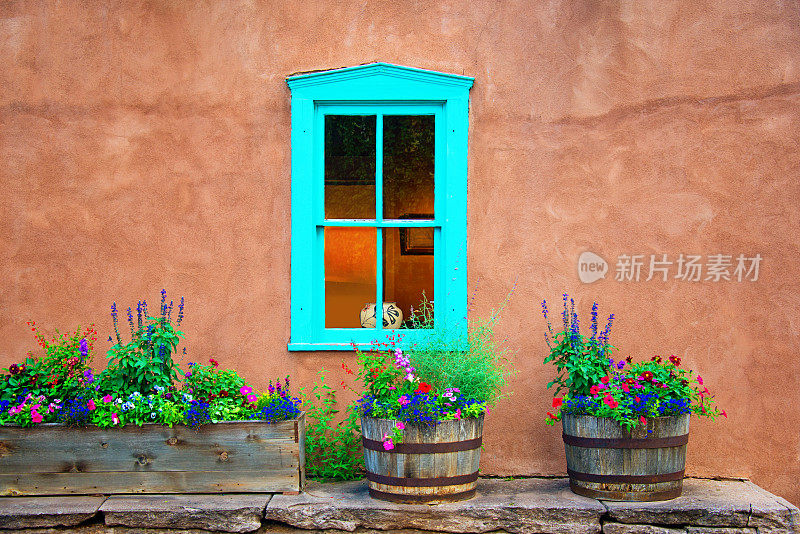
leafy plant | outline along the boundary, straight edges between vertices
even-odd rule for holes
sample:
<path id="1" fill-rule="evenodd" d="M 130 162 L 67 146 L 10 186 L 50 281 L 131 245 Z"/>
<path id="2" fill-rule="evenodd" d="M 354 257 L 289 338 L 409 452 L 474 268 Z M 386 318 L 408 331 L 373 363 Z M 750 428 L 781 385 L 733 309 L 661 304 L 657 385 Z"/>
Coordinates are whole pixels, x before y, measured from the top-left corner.
<path id="1" fill-rule="evenodd" d="M 680 368 L 681 359 L 673 355 L 665 362 L 660 356 L 654 356 L 651 361 L 632 364 L 632 358 L 616 362 L 609 358 L 606 374 L 596 384 L 591 386 L 588 395 L 569 395 L 562 399 L 555 398 L 553 405 L 560 408 L 558 415 L 548 413 L 547 424 L 553 424 L 565 414 L 586 415 L 612 418 L 629 431 L 640 424 L 647 425 L 647 418 L 680 415 L 689 413 L 714 419 L 718 414 L 727 417 L 726 412 L 717 408 L 708 389 L 703 383 L 702 377 L 693 375 L 693 371 Z"/>
<path id="2" fill-rule="evenodd" d="M 49 342 L 40 331 L 34 321 L 28 323 L 39 345 L 46 353 L 38 358 L 30 351 L 27 358 L 20 364 L 12 364 L 5 370 L 8 374 L 0 375 L 0 400 L 15 401 L 18 397 L 30 394 L 34 397 L 45 395 L 55 398 L 64 398 L 76 394 L 83 389 L 86 384 L 95 380 L 92 371 L 87 364 L 91 362 L 93 346 L 96 339 L 96 332 L 92 325 L 85 329 L 78 327 L 73 334 L 62 334 L 57 329 Z"/>
<path id="3" fill-rule="evenodd" d="M 603 331 L 598 334 L 598 306 L 595 302 L 592 307 L 590 328 L 592 336 L 588 337 L 581 334 L 574 301 L 565 293 L 563 297 L 563 309 L 562 314 L 563 331 L 554 333 L 548 314 L 547 302 L 542 300 L 542 310 L 547 326 L 545 339 L 551 351 L 544 360 L 544 364 L 553 363 L 557 370 L 557 377 L 546 385 L 548 389 L 556 385 L 556 395 L 562 392 L 567 392 L 574 396 L 587 394 L 591 386 L 596 383 L 605 373 L 608 361 L 614 348 L 609 342 L 610 333 L 615 314 L 610 315 Z"/>
<path id="4" fill-rule="evenodd" d="M 355 405 L 347 405 L 345 420 L 334 423 L 339 410 L 337 408 L 336 392 L 325 381 L 325 369 L 319 371 L 319 377 L 312 387 L 310 396 L 306 395 L 305 391 L 301 391 L 303 399 L 303 408 L 306 413 L 306 472 L 309 477 L 327 480 L 351 480 L 361 478 L 363 471 L 363 461 L 361 457 L 361 435 L 358 421 L 359 415 Z"/>
<path id="5" fill-rule="evenodd" d="M 177 345 L 184 336 L 183 332 L 175 329 L 170 321 L 174 302 L 166 303 L 166 291 L 162 289 L 160 313 L 157 317 L 148 316 L 146 300 L 137 303 L 137 326 L 134 325 L 132 310 L 128 308 L 127 312 L 131 335 L 131 341 L 123 344 L 119 330 L 116 303 L 112 304 L 112 316 L 117 343 L 108 352 L 109 363 L 107 369 L 101 373 L 101 389 L 108 392 L 117 392 L 124 395 L 134 392 L 151 392 L 155 386 L 168 387 L 177 379 L 178 369 L 172 356 L 177 350 Z M 179 326 L 183 319 L 184 301 L 181 297 L 176 325 Z"/>

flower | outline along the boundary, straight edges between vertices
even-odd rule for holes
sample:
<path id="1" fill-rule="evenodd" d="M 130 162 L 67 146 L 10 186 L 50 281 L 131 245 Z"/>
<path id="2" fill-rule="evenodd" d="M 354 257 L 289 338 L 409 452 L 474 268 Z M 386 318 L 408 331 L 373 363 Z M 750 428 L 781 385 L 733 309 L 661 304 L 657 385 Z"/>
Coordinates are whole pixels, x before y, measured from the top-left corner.
<path id="1" fill-rule="evenodd" d="M 256 395 L 251 393 L 246 396 L 247 401 L 251 403 L 255 403 L 257 401 L 257 397 Z"/>
<path id="2" fill-rule="evenodd" d="M 548 418 L 555 421 L 556 419 L 557 421 L 557 417 L 553 414 L 551 412 L 547 412 L 547 414 Z"/>
<path id="3" fill-rule="evenodd" d="M 603 399 L 603 401 L 608 407 L 612 409 L 616 409 L 618 406 L 618 402 L 610 395 L 606 395 Z"/>
<path id="4" fill-rule="evenodd" d="M 590 387 L 590 394 L 592 395 L 596 395 L 599 393 L 600 389 L 597 385 L 594 385 Z"/>
<path id="5" fill-rule="evenodd" d="M 93 399 L 90 399 L 87 404 L 87 408 L 91 411 L 93 411 L 97 408 Z"/>
<path id="6" fill-rule="evenodd" d="M 103 402 L 105 403 L 109 403 L 113 402 L 113 398 L 111 394 L 106 394 L 102 399 Z"/>
<path id="7" fill-rule="evenodd" d="M 394 449 L 395 446 L 391 438 L 388 435 L 384 437 L 384 440 L 383 445 L 385 450 L 388 451 Z"/>
<path id="8" fill-rule="evenodd" d="M 113 424 L 119 424 L 120 421 L 117 413 L 112 413 L 111 415 Z"/>
<path id="9" fill-rule="evenodd" d="M 43 419 L 41 415 L 36 411 L 31 410 L 31 418 L 33 423 L 41 423 Z"/>
<path id="10" fill-rule="evenodd" d="M 210 358 L 209 361 L 213 367 L 217 368 L 219 365 L 218 360 L 217 362 L 214 358 Z"/>
<path id="11" fill-rule="evenodd" d="M 643 425 L 647 425 L 647 421 L 645 417 L 644 416 L 640 416 L 639 420 Z"/>
<path id="12" fill-rule="evenodd" d="M 641 379 L 647 381 L 652 381 L 653 377 L 653 373 L 649 371 L 646 371 L 642 373 Z"/>
<path id="13" fill-rule="evenodd" d="M 399 430 L 404 430 L 405 428 L 405 426 L 403 422 L 399 421 L 397 422 L 396 423 L 396 428 Z"/>
<path id="14" fill-rule="evenodd" d="M 421 382 L 418 386 L 417 390 L 415 391 L 418 393 L 426 393 L 430 392 L 431 388 L 431 385 L 424 382 Z"/>
<path id="15" fill-rule="evenodd" d="M 701 385 L 703 385 L 703 381 L 702 377 L 698 375 L 696 378 L 697 378 L 697 382 Z"/>
<path id="16" fill-rule="evenodd" d="M 553 398 L 552 402 L 552 406 L 553 408 L 557 408 L 561 406 L 563 402 L 563 399 L 561 398 Z"/>
<path id="17" fill-rule="evenodd" d="M 461 420 L 461 410 L 462 409 L 458 408 L 455 413 L 455 417 L 457 420 Z"/>
<path id="18" fill-rule="evenodd" d="M 404 395 L 400 397 L 397 400 L 400 405 L 404 407 L 410 403 L 409 399 Z"/>
<path id="19" fill-rule="evenodd" d="M 85 358 L 88 354 L 88 343 L 86 339 L 81 339 L 80 343 L 79 344 L 79 349 L 81 356 Z"/>
<path id="20" fill-rule="evenodd" d="M 610 380 L 608 376 L 605 376 L 600 379 L 600 380 L 602 384 L 608 384 L 609 380 Z"/>
<path id="21" fill-rule="evenodd" d="M 721 413 L 726 419 L 728 417 L 726 411 L 724 410 L 722 410 Z"/>
<path id="22" fill-rule="evenodd" d="M 620 388 L 626 393 L 630 391 L 630 387 L 625 383 L 621 383 Z"/>
<path id="23" fill-rule="evenodd" d="M 252 388 L 248 386 L 244 386 L 240 388 L 240 394 L 244 396 L 248 395 L 248 394 L 252 393 Z"/>

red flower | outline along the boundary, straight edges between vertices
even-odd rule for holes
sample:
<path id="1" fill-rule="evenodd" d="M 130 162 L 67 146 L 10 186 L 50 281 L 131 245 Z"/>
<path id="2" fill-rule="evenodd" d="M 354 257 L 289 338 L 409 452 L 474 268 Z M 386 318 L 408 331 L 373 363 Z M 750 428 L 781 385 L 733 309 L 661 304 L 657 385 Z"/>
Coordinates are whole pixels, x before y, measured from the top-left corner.
<path id="1" fill-rule="evenodd" d="M 618 402 L 610 395 L 606 395 L 606 397 L 604 397 L 603 402 L 612 409 L 616 409 L 618 406 Z"/>
<path id="2" fill-rule="evenodd" d="M 675 365 L 676 367 L 680 366 L 681 362 L 681 358 L 680 358 L 673 355 L 669 357 L 669 361 Z"/>
<path id="3" fill-rule="evenodd" d="M 553 398 L 552 402 L 552 406 L 553 408 L 557 408 L 561 406 L 563 402 L 563 399 L 561 398 Z"/>
<path id="4" fill-rule="evenodd" d="M 632 358 L 633 357 L 629 356 L 625 358 L 625 360 L 628 364 L 632 364 Z"/>
<path id="5" fill-rule="evenodd" d="M 598 386 L 595 385 L 590 387 L 590 394 L 593 395 L 597 395 L 600 390 Z"/>
<path id="6" fill-rule="evenodd" d="M 642 379 L 646 381 L 651 381 L 653 378 L 653 373 L 649 371 L 645 371 L 642 375 Z"/>
<path id="7" fill-rule="evenodd" d="M 600 379 L 601 383 L 606 384 L 609 382 L 610 378 L 607 376 L 605 376 Z"/>
<path id="8" fill-rule="evenodd" d="M 547 412 L 547 415 L 549 419 L 553 420 L 557 420 L 557 417 L 550 412 Z"/>
<path id="9" fill-rule="evenodd" d="M 426 393 L 430 392 L 432 386 L 424 382 L 421 382 L 418 387 L 416 391 L 416 393 Z"/>
<path id="10" fill-rule="evenodd" d="M 723 410 L 721 412 L 724 417 L 726 418 L 728 417 L 726 412 L 727 411 Z"/>

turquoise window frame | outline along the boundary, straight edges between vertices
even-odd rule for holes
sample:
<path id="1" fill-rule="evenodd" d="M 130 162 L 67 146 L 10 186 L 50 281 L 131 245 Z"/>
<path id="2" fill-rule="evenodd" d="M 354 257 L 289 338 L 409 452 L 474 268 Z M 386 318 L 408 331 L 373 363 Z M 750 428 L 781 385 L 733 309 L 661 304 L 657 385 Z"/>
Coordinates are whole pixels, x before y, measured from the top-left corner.
<path id="1" fill-rule="evenodd" d="M 365 348 L 395 332 L 403 332 L 403 343 L 416 343 L 435 332 L 463 338 L 467 327 L 467 280 L 466 255 L 468 97 L 474 78 L 382 63 L 291 76 L 286 79 L 291 92 L 292 195 L 291 248 L 291 332 L 288 347 L 289 351 L 352 350 L 353 344 Z M 414 114 L 435 115 L 435 195 L 434 220 L 339 219 L 327 221 L 324 217 L 324 117 L 329 114 L 377 115 L 379 137 L 383 115 Z M 324 328 L 324 230 L 325 226 L 376 227 L 377 251 L 382 249 L 382 228 L 399 227 L 434 227 L 434 330 L 411 329 L 393 330 L 383 329 L 381 320 L 375 329 Z M 376 302 L 380 302 L 382 293 L 382 257 L 378 254 Z M 382 188 L 376 179 L 376 218 L 382 211 Z M 381 150 L 378 149 L 376 177 L 381 178 Z"/>

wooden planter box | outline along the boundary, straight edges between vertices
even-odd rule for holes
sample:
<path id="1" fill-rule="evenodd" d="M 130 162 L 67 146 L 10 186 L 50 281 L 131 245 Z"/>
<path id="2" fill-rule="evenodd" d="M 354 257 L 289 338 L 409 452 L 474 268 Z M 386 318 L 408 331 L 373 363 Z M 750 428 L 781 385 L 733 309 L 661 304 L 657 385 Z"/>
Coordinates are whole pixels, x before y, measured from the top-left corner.
<path id="1" fill-rule="evenodd" d="M 597 499 L 627 501 L 656 501 L 673 499 L 681 496 L 690 416 L 686 414 L 681 416 L 649 418 L 646 425 L 629 432 L 620 427 L 613 419 L 588 416 L 563 415 L 562 422 L 568 473 L 572 492 Z"/>
<path id="2" fill-rule="evenodd" d="M 403 441 L 387 452 L 381 440 L 385 434 L 391 434 L 396 422 L 392 420 L 361 417 L 365 465 L 370 495 L 377 499 L 401 503 L 434 504 L 464 500 L 474 496 L 477 484 L 482 438 L 483 421 L 482 417 L 447 421 L 434 425 L 406 423 L 403 432 Z"/>
<path id="3" fill-rule="evenodd" d="M 304 414 L 296 419 L 273 423 L 258 421 L 235 421 L 204 425 L 197 431 L 180 424 L 172 428 L 159 425 L 128 426 L 110 429 L 65 427 L 59 424 L 45 424 L 30 428 L 0 426 L 0 496 L 31 495 L 149 493 L 300 492 L 304 484 Z"/>

